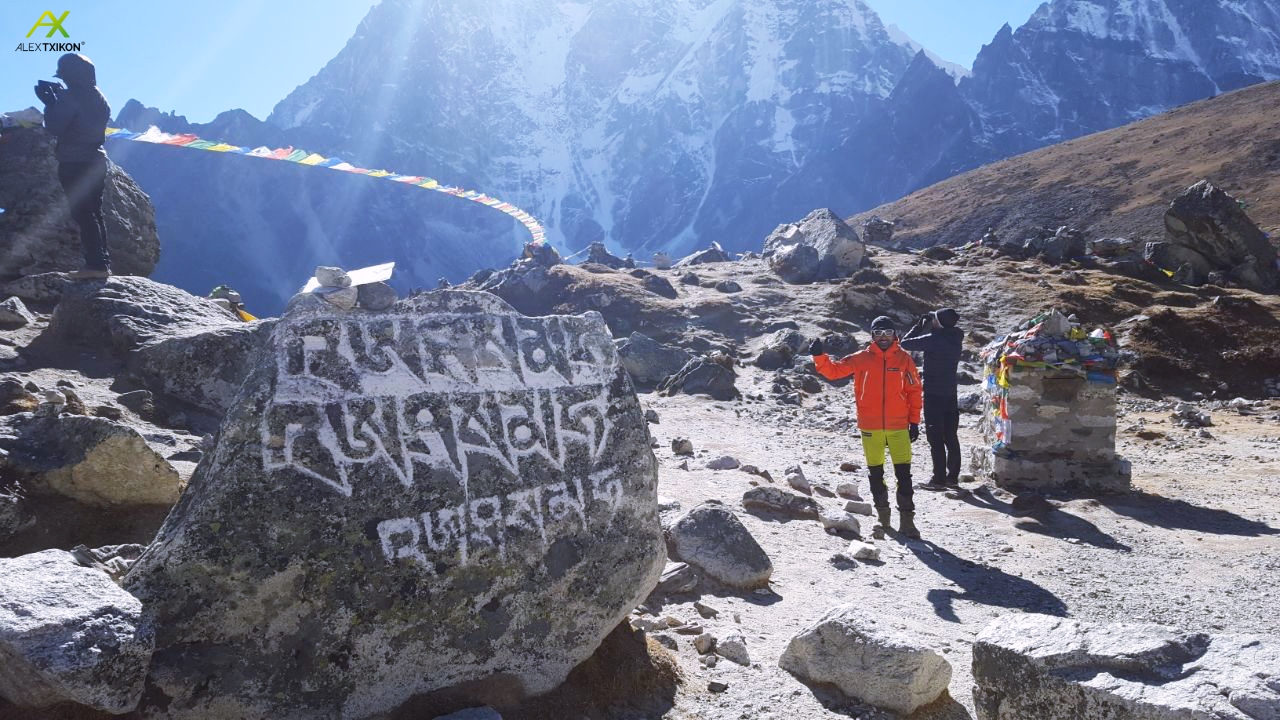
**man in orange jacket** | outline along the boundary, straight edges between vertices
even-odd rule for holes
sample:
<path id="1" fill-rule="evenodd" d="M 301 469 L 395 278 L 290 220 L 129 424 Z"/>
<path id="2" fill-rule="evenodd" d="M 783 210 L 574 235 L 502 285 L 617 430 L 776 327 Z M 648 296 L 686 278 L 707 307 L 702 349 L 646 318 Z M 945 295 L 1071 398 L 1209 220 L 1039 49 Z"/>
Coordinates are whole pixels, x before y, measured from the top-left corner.
<path id="1" fill-rule="evenodd" d="M 891 517 L 884 471 L 886 446 L 893 463 L 896 480 L 896 498 L 900 516 L 899 531 L 908 538 L 918 539 L 920 535 L 914 523 L 914 508 L 911 474 L 911 444 L 918 438 L 922 404 L 922 386 L 916 365 L 909 354 L 900 347 L 893 321 L 883 315 L 873 321 L 871 328 L 873 342 L 864 350 L 835 361 L 826 354 L 821 340 L 815 340 L 810 349 L 817 371 L 828 380 L 838 380 L 853 375 L 859 429 L 870 476 L 871 492 L 881 528 L 891 530 Z"/>

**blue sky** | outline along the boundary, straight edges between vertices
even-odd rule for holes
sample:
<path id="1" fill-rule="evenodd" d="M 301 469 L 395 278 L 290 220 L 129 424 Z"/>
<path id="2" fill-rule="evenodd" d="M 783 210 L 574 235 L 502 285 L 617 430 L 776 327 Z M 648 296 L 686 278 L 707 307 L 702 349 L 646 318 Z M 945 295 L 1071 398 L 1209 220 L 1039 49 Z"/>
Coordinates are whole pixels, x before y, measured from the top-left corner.
<path id="1" fill-rule="evenodd" d="M 84 53 L 98 65 L 100 84 L 115 110 L 131 97 L 165 111 L 175 110 L 194 122 L 207 122 L 222 110 L 241 107 L 262 120 L 290 91 L 311 77 L 342 48 L 375 0 L 190 0 L 186 2 L 143 0 L 111 4 L 102 0 L 0 0 L 0 69 L 0 112 L 39 104 L 31 90 L 37 78 L 51 79 L 59 52 L 15 52 L 19 43 L 46 41 L 47 27 L 25 38 L 44 11 L 69 12 L 64 25 L 70 37 L 56 36 L 48 41 L 84 42 Z M 945 59 L 969 66 L 980 47 L 1007 21 L 1016 27 L 1028 19 L 1041 0 L 865 0 L 889 24 L 896 24 L 917 41 Z"/>

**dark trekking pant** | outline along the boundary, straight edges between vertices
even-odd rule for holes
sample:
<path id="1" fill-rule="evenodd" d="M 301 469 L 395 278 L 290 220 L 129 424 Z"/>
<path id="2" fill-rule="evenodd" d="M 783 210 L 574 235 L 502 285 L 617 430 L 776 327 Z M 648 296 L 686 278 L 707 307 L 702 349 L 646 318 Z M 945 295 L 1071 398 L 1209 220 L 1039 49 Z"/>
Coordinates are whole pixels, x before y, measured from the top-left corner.
<path id="1" fill-rule="evenodd" d="M 107 162 L 104 157 L 101 161 L 79 162 L 60 162 L 58 170 L 58 176 L 68 201 L 72 218 L 79 228 L 85 270 L 109 270 L 110 263 L 102 205 L 107 173 Z"/>
<path id="2" fill-rule="evenodd" d="M 930 448 L 932 463 L 932 476 L 930 482 L 934 484 L 957 484 L 961 467 L 961 448 L 958 436 L 959 415 L 958 402 L 955 396 L 936 396 L 924 395 L 924 419 L 926 426 L 926 438 Z"/>
<path id="3" fill-rule="evenodd" d="M 894 464 L 894 470 L 896 481 L 896 495 L 897 507 L 901 513 L 914 513 L 913 489 L 911 477 L 911 465 L 907 464 Z M 884 465 L 868 467 L 873 506 L 878 509 L 884 509 L 889 507 L 888 490 L 885 480 Z"/>

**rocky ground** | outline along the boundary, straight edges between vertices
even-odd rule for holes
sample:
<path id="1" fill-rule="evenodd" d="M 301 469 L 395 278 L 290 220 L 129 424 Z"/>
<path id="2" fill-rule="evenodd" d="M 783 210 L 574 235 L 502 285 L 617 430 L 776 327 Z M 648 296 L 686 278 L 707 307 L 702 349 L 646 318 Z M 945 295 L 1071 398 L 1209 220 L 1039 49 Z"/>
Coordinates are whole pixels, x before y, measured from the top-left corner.
<path id="1" fill-rule="evenodd" d="M 948 696 L 912 717 L 947 720 L 973 717 L 971 662 L 973 637 L 993 618 L 1005 613 L 1031 612 L 1102 621 L 1156 622 L 1200 631 L 1271 632 L 1280 562 L 1280 400 L 1265 397 L 1280 369 L 1265 363 L 1280 342 L 1280 305 L 1274 297 L 1233 290 L 1153 285 L 1084 268 L 1058 268 L 973 254 L 946 263 L 882 250 L 851 280 L 800 286 L 782 284 L 759 259 L 653 272 L 678 288 L 675 298 L 659 297 L 626 272 L 557 266 L 550 294 L 529 299 L 540 312 L 599 310 L 618 338 L 636 331 L 697 351 L 721 350 L 736 360 L 738 399 L 721 400 L 642 389 L 640 402 L 658 416 L 650 427 L 660 465 L 659 494 L 681 506 L 664 512 L 664 523 L 710 498 L 731 507 L 772 559 L 774 571 L 768 590 L 738 592 L 705 579 L 693 592 L 653 595 L 632 617 L 637 626 L 672 617 L 680 624 L 661 633 L 683 681 L 645 687 L 644 709 L 590 717 L 751 718 L 894 717 L 845 698 L 832 688 L 807 686 L 777 666 L 792 636 L 836 606 L 849 603 L 921 636 L 941 650 L 954 668 Z M 845 332 L 865 343 L 864 328 L 876 314 L 895 314 L 903 325 L 918 313 L 944 305 L 956 306 L 970 335 L 965 373 L 977 384 L 976 349 L 1042 308 L 1056 305 L 1090 323 L 1123 327 L 1122 344 L 1137 355 L 1121 389 L 1118 450 L 1133 466 L 1133 493 L 1084 499 L 1012 494 L 981 482 L 968 482 L 958 494 L 916 493 L 922 540 L 878 539 L 879 561 L 855 561 L 843 555 L 851 536 L 830 534 L 815 520 L 787 520 L 743 508 L 742 494 L 758 484 L 784 486 L 784 470 L 798 464 L 812 483 L 831 489 L 849 481 L 868 494 L 849 388 L 814 383 L 802 354 L 791 368 L 775 373 L 751 364 L 775 331 L 792 329 L 807 338 Z M 137 388 L 113 375 L 121 369 L 90 351 L 54 358 L 31 349 L 48 322 L 47 314 L 25 329 L 3 332 L 2 376 L 48 389 L 69 382 L 88 407 L 116 406 L 154 449 L 188 477 L 202 445 L 199 423 L 171 409 L 142 413 L 123 406 L 119 394 Z M 743 666 L 722 658 L 708 668 L 693 645 L 698 633 L 744 636 L 751 663 Z M 1239 323 L 1228 349 L 1191 333 L 1157 344 L 1150 329 L 1167 312 L 1178 315 L 1180 332 Z M 1183 400 L 1209 416 L 1212 426 L 1186 427 L 1172 415 Z M 773 480 L 737 469 L 711 470 L 708 462 L 726 455 L 769 472 Z M 980 447 L 976 414 L 964 414 L 960 437 L 966 449 Z M 927 446 L 921 438 L 913 465 L 917 480 L 928 479 Z M 676 456 L 670 446 L 677 436 L 692 441 L 694 456 Z M 95 536 L 81 540 L 90 546 L 146 539 Z M 31 550 L 29 544 L 3 548 L 7 556 Z M 550 717 L 556 709 L 543 707 L 523 716 Z M 724 281 L 737 282 L 742 291 L 716 289 Z M 862 535 L 869 538 L 872 520 L 863 516 Z M 1227 369 L 1208 373 L 1208 357 Z M 698 284 L 679 282 L 692 269 Z M 585 692 L 605 692 L 587 682 Z"/>
<path id="2" fill-rule="evenodd" d="M 1093 621 L 1151 622 L 1205 632 L 1270 633 L 1280 546 L 1280 401 L 1265 398 L 1280 365 L 1261 359 L 1273 351 L 1280 313 L 1274 297 L 1210 288 L 1159 286 L 1083 268 L 1063 268 L 973 254 L 940 264 L 911 254 L 879 252 L 874 267 L 846 282 L 805 286 L 783 285 L 757 259 L 658 272 L 682 289 L 672 315 L 636 328 L 637 309 L 611 314 L 611 303 L 596 303 L 619 335 L 638 328 L 687 347 L 700 343 L 737 356 L 738 401 L 643 392 L 642 403 L 660 416 L 652 430 L 661 466 L 659 493 L 681 504 L 666 521 L 710 498 L 731 506 L 771 557 L 775 568 L 768 591 L 744 592 L 704 584 L 691 593 L 655 597 L 635 614 L 641 625 L 669 617 L 687 624 L 667 632 L 686 679 L 672 699 L 650 714 L 673 718 L 885 718 L 893 715 L 851 702 L 831 687 L 808 687 L 777 666 L 790 638 L 837 605 L 852 604 L 926 638 L 942 650 L 954 669 L 949 696 L 912 716 L 920 718 L 973 718 L 971 647 L 975 636 L 991 619 L 1006 613 L 1033 612 Z M 967 482 L 960 493 L 916 492 L 922 541 L 894 537 L 878 542 L 880 562 L 858 562 L 841 556 L 849 542 L 810 520 L 783 520 L 744 508 L 742 493 L 769 480 L 738 470 L 710 470 L 707 462 L 726 455 L 766 471 L 781 488 L 785 467 L 799 464 L 810 481 L 831 488 L 853 480 L 869 496 L 860 448 L 853 434 L 853 399 L 848 388 L 824 384 L 818 392 L 777 393 L 776 374 L 751 365 L 772 330 L 794 328 L 808 337 L 863 328 L 876 314 L 911 314 L 944 304 L 959 308 L 972 350 L 1050 305 L 1081 314 L 1082 321 L 1125 327 L 1120 343 L 1134 354 L 1120 392 L 1118 450 L 1133 465 L 1133 491 L 1128 495 L 1082 498 L 1017 495 L 983 482 Z M 724 659 L 707 669 L 693 644 L 696 627 L 719 637 L 741 631 L 752 659 L 746 668 Z M 624 274 L 575 270 L 557 297 L 599 297 L 601 285 Z M 1258 308 L 1264 319 L 1224 340 L 1204 335 L 1240 320 L 1227 306 Z M 1173 412 L 1184 399 L 1211 417 L 1212 427 L 1185 427 Z M 960 436 L 966 450 L 981 446 L 977 414 L 964 414 Z M 928 448 L 923 438 L 915 445 L 914 478 L 929 478 Z M 697 454 L 678 457 L 670 447 L 675 437 L 689 437 Z M 1151 317 L 1169 332 L 1164 341 L 1151 343 Z M 724 293 L 714 287 L 727 279 L 739 283 L 743 292 Z M 677 285 L 687 269 L 699 275 L 700 285 Z M 1205 372 L 1229 358 L 1238 360 L 1232 371 Z M 962 370 L 977 379 L 981 368 L 969 361 Z M 871 518 L 863 517 L 863 536 L 870 536 Z M 1250 402 L 1228 403 L 1240 393 Z"/>

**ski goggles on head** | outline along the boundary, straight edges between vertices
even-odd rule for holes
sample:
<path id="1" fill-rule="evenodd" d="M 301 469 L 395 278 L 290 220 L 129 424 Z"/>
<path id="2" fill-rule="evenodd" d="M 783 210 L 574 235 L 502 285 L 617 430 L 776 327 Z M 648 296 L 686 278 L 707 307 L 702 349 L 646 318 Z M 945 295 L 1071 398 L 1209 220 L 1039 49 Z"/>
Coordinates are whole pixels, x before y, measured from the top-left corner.
<path id="1" fill-rule="evenodd" d="M 892 329 L 875 329 L 871 331 L 872 338 L 888 337 L 892 337 L 896 336 L 896 330 Z"/>

